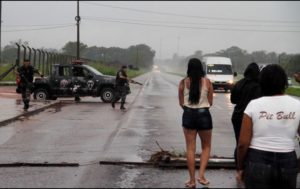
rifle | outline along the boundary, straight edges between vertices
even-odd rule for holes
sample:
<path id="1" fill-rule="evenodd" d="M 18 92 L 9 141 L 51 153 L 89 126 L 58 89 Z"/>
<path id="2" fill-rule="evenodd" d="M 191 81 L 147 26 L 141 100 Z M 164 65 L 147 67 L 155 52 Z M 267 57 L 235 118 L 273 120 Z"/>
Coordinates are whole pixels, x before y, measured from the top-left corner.
<path id="1" fill-rule="evenodd" d="M 142 83 L 132 80 L 130 80 L 130 83 L 141 85 L 144 85 Z"/>

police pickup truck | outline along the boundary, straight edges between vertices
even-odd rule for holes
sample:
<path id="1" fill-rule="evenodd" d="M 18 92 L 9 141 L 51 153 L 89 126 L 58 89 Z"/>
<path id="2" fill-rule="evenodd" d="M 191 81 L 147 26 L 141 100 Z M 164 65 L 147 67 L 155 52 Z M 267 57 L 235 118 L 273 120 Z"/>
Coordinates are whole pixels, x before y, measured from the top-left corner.
<path id="1" fill-rule="evenodd" d="M 110 103 L 114 97 L 115 91 L 115 77 L 104 75 L 94 68 L 90 66 L 85 64 L 81 61 L 76 61 L 71 64 L 57 64 L 53 65 L 52 72 L 49 77 L 41 78 L 35 78 L 34 83 L 34 98 L 38 100 L 55 100 L 59 97 L 73 97 L 76 95 L 83 97 L 84 96 L 100 97 L 102 101 L 106 103 Z"/>

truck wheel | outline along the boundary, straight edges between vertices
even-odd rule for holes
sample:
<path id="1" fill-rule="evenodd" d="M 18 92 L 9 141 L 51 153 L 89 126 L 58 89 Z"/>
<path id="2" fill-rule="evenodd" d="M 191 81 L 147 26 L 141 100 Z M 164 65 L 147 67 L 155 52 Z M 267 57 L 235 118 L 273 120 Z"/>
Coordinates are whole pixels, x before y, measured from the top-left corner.
<path id="1" fill-rule="evenodd" d="M 43 89 L 37 89 L 36 91 L 35 89 L 34 95 L 34 99 L 42 101 L 48 100 L 49 98 L 49 92 L 48 94 L 47 90 Z"/>
<path id="2" fill-rule="evenodd" d="M 101 93 L 101 100 L 106 103 L 111 103 L 114 97 L 114 92 L 113 88 L 104 88 L 103 90 L 102 88 L 100 95 Z"/>

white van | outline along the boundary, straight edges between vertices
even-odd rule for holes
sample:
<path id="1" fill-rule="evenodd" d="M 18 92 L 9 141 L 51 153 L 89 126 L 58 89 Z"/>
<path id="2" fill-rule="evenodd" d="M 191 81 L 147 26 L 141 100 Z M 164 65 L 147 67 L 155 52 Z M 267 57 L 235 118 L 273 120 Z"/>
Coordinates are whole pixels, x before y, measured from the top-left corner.
<path id="1" fill-rule="evenodd" d="M 204 69 L 205 69 L 207 76 L 211 81 L 215 90 L 221 90 L 230 91 L 232 87 L 234 82 L 234 77 L 238 74 L 234 73 L 233 74 L 231 58 L 221 57 L 205 56 L 207 57 L 203 57 L 202 61 Z"/>

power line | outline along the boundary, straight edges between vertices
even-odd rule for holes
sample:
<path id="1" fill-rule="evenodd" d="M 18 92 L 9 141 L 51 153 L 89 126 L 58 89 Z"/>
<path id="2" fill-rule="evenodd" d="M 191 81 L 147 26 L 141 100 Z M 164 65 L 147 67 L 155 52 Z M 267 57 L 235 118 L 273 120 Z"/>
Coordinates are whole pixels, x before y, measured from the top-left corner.
<path id="1" fill-rule="evenodd" d="M 284 32 L 291 33 L 300 33 L 300 31 L 296 31 L 280 30 L 264 30 L 246 29 L 242 29 L 224 28 L 215 28 L 209 27 L 211 28 L 205 27 L 200 27 L 184 26 L 172 25 L 154 24 L 143 23 L 124 21 L 113 20 L 103 19 L 87 19 L 87 18 L 84 20 L 91 20 L 105 22 L 111 22 L 129 24 L 146 26 L 165 27 L 169 28 L 188 29 L 192 29 L 203 30 L 207 30 L 226 31 L 232 31 L 251 32 L 272 32 L 281 33 L 279 32 L 286 33 Z"/>
<path id="2" fill-rule="evenodd" d="M 74 23 L 63 23 L 59 24 L 44 24 L 30 25 L 1 25 L 4 27 L 34 27 L 49 26 L 63 26 L 72 24 Z"/>
<path id="3" fill-rule="evenodd" d="M 43 30 L 56 29 L 60 28 L 64 28 L 68 27 L 75 26 L 74 24 L 70 24 L 70 25 L 59 26 L 53 27 L 36 28 L 32 29 L 26 29 L 12 30 L 6 30 L 1 32 L 15 32 L 24 31 L 28 31 Z"/>
<path id="4" fill-rule="evenodd" d="M 106 17 L 100 17 L 86 16 L 82 18 L 93 19 L 105 19 L 114 20 L 131 21 L 138 21 L 152 23 L 161 23 L 184 24 L 201 25 L 218 26 L 234 26 L 251 27 L 297 27 L 295 28 L 300 27 L 300 25 L 272 25 L 260 24 L 262 25 L 254 24 L 249 25 L 247 24 L 227 24 L 209 23 L 189 22 L 168 21 L 154 20 L 133 19 L 116 18 Z"/>
<path id="5" fill-rule="evenodd" d="M 215 17 L 210 17 L 194 15 L 190 15 L 180 14 L 168 12 L 163 12 L 155 11 L 130 8 L 126 7 L 122 7 L 113 5 L 109 5 L 100 3 L 82 2 L 82 3 L 92 5 L 111 8 L 124 10 L 137 12 L 154 14 L 163 15 L 175 16 L 179 17 L 183 17 L 196 18 L 205 19 L 229 21 L 234 21 L 253 22 L 272 23 L 294 23 L 299 24 L 300 22 L 300 21 L 293 21 L 275 20 L 266 20 L 248 19 L 231 18 Z"/>

